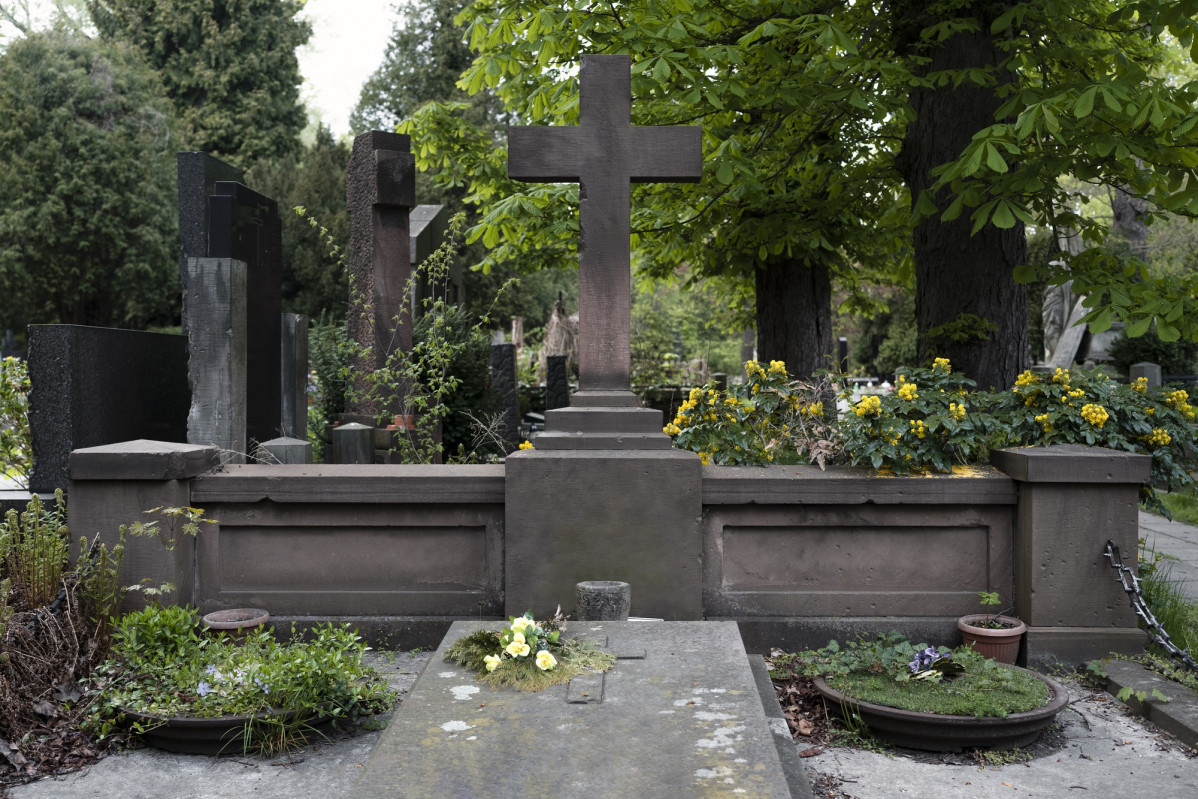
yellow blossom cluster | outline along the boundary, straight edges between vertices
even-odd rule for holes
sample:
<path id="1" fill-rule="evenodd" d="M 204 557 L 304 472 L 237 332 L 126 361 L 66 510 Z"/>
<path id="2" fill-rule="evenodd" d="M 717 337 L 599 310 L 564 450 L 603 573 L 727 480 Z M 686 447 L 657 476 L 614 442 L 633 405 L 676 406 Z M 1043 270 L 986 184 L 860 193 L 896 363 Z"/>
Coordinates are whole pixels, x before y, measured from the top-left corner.
<path id="1" fill-rule="evenodd" d="M 1148 379 L 1145 377 L 1139 377 L 1131 384 L 1131 388 L 1140 394 L 1144 394 L 1147 392 L 1148 384 Z"/>
<path id="2" fill-rule="evenodd" d="M 959 421 L 964 419 L 966 415 L 966 408 L 964 404 L 950 403 L 949 408 L 949 413 L 952 418 Z"/>
<path id="3" fill-rule="evenodd" d="M 903 382 L 897 392 L 898 396 L 902 399 L 908 401 L 912 401 L 918 397 L 917 388 L 916 384 L 911 382 Z"/>
<path id="4" fill-rule="evenodd" d="M 910 420 L 911 431 L 917 438 L 922 439 L 926 436 L 928 429 L 926 423 L 921 420 Z"/>
<path id="5" fill-rule="evenodd" d="M 769 366 L 768 373 L 772 375 L 776 375 L 784 378 L 789 377 L 784 362 L 776 360 L 771 360 Z"/>
<path id="6" fill-rule="evenodd" d="M 1187 417 L 1191 419 L 1195 418 L 1195 413 L 1192 407 L 1188 402 L 1189 397 L 1188 392 L 1183 389 L 1176 389 L 1168 394 L 1165 399 L 1166 403 Z"/>
<path id="7" fill-rule="evenodd" d="M 663 427 L 663 431 L 666 435 L 673 436 L 677 435 L 681 433 L 681 429 L 675 422 L 671 422 L 671 423 Z"/>
<path id="8" fill-rule="evenodd" d="M 1154 446 L 1166 446 L 1171 443 L 1171 436 L 1167 431 L 1161 428 L 1153 428 L 1152 435 L 1143 437 L 1146 441 Z"/>
<path id="9" fill-rule="evenodd" d="M 519 450 L 533 450 L 534 446 L 528 439 L 519 444 Z"/>
<path id="10" fill-rule="evenodd" d="M 1081 411 L 1081 416 L 1092 425 L 1101 429 L 1110 416 L 1104 407 L 1096 404 L 1089 403 L 1084 405 Z"/>
<path id="11" fill-rule="evenodd" d="M 853 408 L 854 412 L 860 417 L 880 414 L 881 410 L 881 401 L 879 396 L 875 395 L 867 395 L 862 397 L 858 403 Z"/>
<path id="12" fill-rule="evenodd" d="M 756 377 L 763 379 L 766 379 L 766 372 L 756 360 L 749 360 L 744 365 L 744 369 L 747 377 L 751 378 Z"/>
<path id="13" fill-rule="evenodd" d="M 824 411 L 823 404 L 817 401 L 813 401 L 799 408 L 800 415 L 811 418 L 818 418 L 823 416 Z"/>
<path id="14" fill-rule="evenodd" d="M 951 368 L 950 359 L 938 357 L 934 359 L 933 366 L 933 370 L 940 368 L 947 374 L 951 374 Z"/>
<path id="15" fill-rule="evenodd" d="M 1053 427 L 1050 422 L 1048 414 L 1042 414 L 1034 417 L 1034 420 L 1041 425 L 1044 432 L 1047 433 L 1052 431 Z"/>
<path id="16" fill-rule="evenodd" d="M 1085 392 L 1083 389 L 1075 389 L 1068 391 L 1068 396 L 1074 398 L 1078 398 L 1084 396 Z"/>
<path id="17" fill-rule="evenodd" d="M 1057 367 L 1051 381 L 1054 383 L 1064 384 L 1067 388 L 1070 381 L 1070 374 L 1069 370 Z"/>
<path id="18" fill-rule="evenodd" d="M 1036 384 L 1037 380 L 1036 375 L 1030 370 L 1026 370 L 1016 378 L 1016 387 Z"/>

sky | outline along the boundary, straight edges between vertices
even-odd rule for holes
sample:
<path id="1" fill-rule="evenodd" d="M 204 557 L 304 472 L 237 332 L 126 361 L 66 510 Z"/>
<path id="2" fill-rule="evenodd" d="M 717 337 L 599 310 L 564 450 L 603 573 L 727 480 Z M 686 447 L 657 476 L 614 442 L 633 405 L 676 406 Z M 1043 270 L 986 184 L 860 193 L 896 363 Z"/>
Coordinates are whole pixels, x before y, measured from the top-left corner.
<path id="1" fill-rule="evenodd" d="M 348 133 L 348 119 L 357 101 L 362 84 L 380 65 L 396 14 L 392 10 L 394 0 L 308 0 L 301 15 L 312 23 L 313 35 L 309 42 L 298 54 L 304 82 L 301 96 L 312 118 L 318 118 L 330 128 L 335 138 Z"/>
<path id="2" fill-rule="evenodd" d="M 362 84 L 380 65 L 396 16 L 391 7 L 404 0 L 307 0 L 300 16 L 312 22 L 313 32 L 310 42 L 297 53 L 304 82 L 300 95 L 312 118 L 321 120 L 331 129 L 335 137 L 348 133 L 348 119 L 357 101 Z M 42 27 L 50 17 L 53 5 L 47 0 L 32 0 L 30 6 L 36 27 Z M 0 23 L 0 34 L 11 36 L 16 32 L 10 26 Z"/>

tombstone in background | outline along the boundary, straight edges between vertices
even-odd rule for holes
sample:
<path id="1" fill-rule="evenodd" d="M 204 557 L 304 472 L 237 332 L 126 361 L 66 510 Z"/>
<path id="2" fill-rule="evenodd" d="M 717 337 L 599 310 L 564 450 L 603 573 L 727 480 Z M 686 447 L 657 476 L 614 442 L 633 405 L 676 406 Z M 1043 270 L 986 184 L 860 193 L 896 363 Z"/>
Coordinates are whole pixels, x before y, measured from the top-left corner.
<path id="1" fill-rule="evenodd" d="M 306 441 L 307 435 L 308 342 L 309 322 L 307 315 L 293 314 L 281 314 L 280 388 L 281 406 L 281 435 Z"/>
<path id="2" fill-rule="evenodd" d="M 501 439 L 505 442 L 505 453 L 515 450 L 519 443 L 519 428 L 520 420 L 517 381 L 516 348 L 513 343 L 492 344 L 490 354 L 490 370 L 491 388 L 498 400 L 503 426 Z"/>
<path id="3" fill-rule="evenodd" d="M 409 213 L 410 251 L 410 264 L 413 272 L 444 242 L 448 221 L 443 205 L 418 205 Z M 461 304 L 465 298 L 463 271 L 460 259 L 455 258 L 451 264 L 447 284 L 436 289 L 430 286 L 426 275 L 420 274 L 413 287 L 410 311 L 414 320 L 423 314 L 425 300 L 437 294 L 451 305 Z"/>
<path id="4" fill-rule="evenodd" d="M 347 396 L 347 418 L 356 421 L 367 417 L 372 424 L 379 415 L 402 413 L 400 398 L 386 408 L 378 407 L 367 397 L 363 376 L 382 366 L 393 351 L 410 350 L 412 343 L 411 307 L 404 300 L 404 290 L 411 276 L 411 243 L 409 233 L 409 213 L 415 205 L 415 166 L 408 135 L 371 131 L 355 138 L 347 173 L 347 204 L 351 222 L 349 254 L 350 295 L 347 322 L 349 338 L 359 347 L 370 348 L 371 359 L 356 358 L 352 368 L 356 397 Z"/>
<path id="5" fill-rule="evenodd" d="M 234 259 L 246 264 L 246 314 L 245 440 L 263 442 L 282 433 L 280 384 L 281 243 L 281 223 L 276 202 L 244 186 L 242 172 L 205 153 L 190 152 L 177 154 L 181 267 L 183 294 L 183 330 L 197 346 L 190 350 L 192 382 L 204 381 L 203 374 L 214 369 L 230 369 L 230 364 L 205 361 L 206 341 L 193 337 L 191 329 L 194 316 L 205 311 L 192 307 L 190 298 L 198 297 L 190 283 L 189 258 Z M 207 444 L 216 442 L 198 440 L 191 443 Z"/>
<path id="6" fill-rule="evenodd" d="M 660 411 L 642 408 L 630 388 L 630 181 L 661 180 L 697 181 L 702 174 L 701 128 L 630 127 L 631 85 L 629 56 L 583 55 L 580 73 L 580 122 L 578 126 L 509 128 L 509 175 L 520 180 L 580 181 L 579 389 L 568 407 L 546 411 L 546 430 L 537 436 L 536 449 L 509 454 L 505 471 L 505 601 L 507 614 L 548 613 L 583 580 L 615 580 L 633 585 L 633 615 L 671 619 L 702 618 L 701 468 L 697 455 L 672 448 Z M 554 513 L 545 513 L 545 496 L 554 497 Z"/>
<path id="7" fill-rule="evenodd" d="M 245 262 L 228 258 L 189 258 L 186 302 L 190 308 L 187 340 L 189 353 L 188 374 L 191 391 L 190 409 L 187 418 L 187 443 L 213 446 L 225 451 L 225 462 L 244 463 L 249 449 L 246 420 L 248 387 L 247 361 L 248 311 L 247 297 L 248 271 Z"/>
<path id="8" fill-rule="evenodd" d="M 546 359 L 545 406 L 546 411 L 570 406 L 570 398 L 567 365 L 567 355 L 549 355 Z"/>
<path id="9" fill-rule="evenodd" d="M 72 450 L 141 439 L 183 443 L 187 441 L 187 419 L 190 397 L 188 386 L 185 337 L 177 335 L 70 325 L 34 325 L 29 327 L 29 366 L 31 385 L 29 416 L 33 446 L 34 466 L 29 489 L 44 496 L 58 488 L 67 489 L 69 456 Z"/>

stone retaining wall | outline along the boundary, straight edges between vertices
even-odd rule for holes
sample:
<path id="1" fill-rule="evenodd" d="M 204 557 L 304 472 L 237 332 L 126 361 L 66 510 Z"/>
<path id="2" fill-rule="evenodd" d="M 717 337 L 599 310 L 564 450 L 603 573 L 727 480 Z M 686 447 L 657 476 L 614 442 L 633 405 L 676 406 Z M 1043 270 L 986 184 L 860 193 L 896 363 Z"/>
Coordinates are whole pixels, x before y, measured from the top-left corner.
<path id="1" fill-rule="evenodd" d="M 116 526 L 157 505 L 191 504 L 220 522 L 168 554 L 153 540 L 130 541 L 125 580 L 168 578 L 180 585 L 179 599 L 205 611 L 251 606 L 305 625 L 323 619 L 351 619 L 375 639 L 389 633 L 391 644 L 426 646 L 437 641 L 452 620 L 508 616 L 540 578 L 557 582 L 596 561 L 583 557 L 581 565 L 530 544 L 529 527 L 573 536 L 605 557 L 606 571 L 625 561 L 631 574 L 580 574 L 579 579 L 624 579 L 633 584 L 633 615 L 675 616 L 678 608 L 701 608 L 701 617 L 737 621 L 750 651 L 823 645 L 826 641 L 893 629 L 934 643 L 956 643 L 955 618 L 978 610 L 978 591 L 996 591 L 1029 625 L 1024 661 L 1078 660 L 1141 646 L 1143 637 L 1101 553 L 1108 537 L 1130 553 L 1136 543 L 1136 490 L 1148 473 L 1146 457 L 1070 446 L 996 452 L 995 465 L 960 475 L 888 477 L 857 469 L 703 467 L 695 472 L 703 507 L 668 529 L 656 523 L 634 535 L 605 531 L 561 506 L 566 497 L 510 491 L 504 466 L 227 466 L 214 470 L 215 448 L 141 441 L 73 452 L 70 499 L 73 534 L 114 536 Z M 688 576 L 694 540 L 701 540 L 701 580 Z M 653 585 L 647 599 L 638 611 L 638 583 Z M 569 612 L 574 596 L 552 596 Z M 596 484 L 590 490 L 600 495 L 611 486 Z"/>

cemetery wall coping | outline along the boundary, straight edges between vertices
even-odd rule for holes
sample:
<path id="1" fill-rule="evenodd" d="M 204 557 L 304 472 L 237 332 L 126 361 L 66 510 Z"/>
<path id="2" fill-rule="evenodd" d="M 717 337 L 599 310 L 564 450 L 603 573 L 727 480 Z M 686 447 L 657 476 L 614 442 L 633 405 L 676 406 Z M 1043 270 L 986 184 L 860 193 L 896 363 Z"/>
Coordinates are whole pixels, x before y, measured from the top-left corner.
<path id="1" fill-rule="evenodd" d="M 504 503 L 505 490 L 504 467 L 499 465 L 267 465 L 248 464 L 227 467 L 222 471 L 197 477 L 192 486 L 192 501 L 199 504 L 217 502 L 255 502 L 265 499 L 283 503 L 456 503 Z"/>
<path id="2" fill-rule="evenodd" d="M 703 505 L 746 504 L 894 504 L 913 505 L 936 504 L 1016 504 L 1018 497 L 1016 484 L 1011 478 L 994 468 L 986 466 L 971 467 L 968 475 L 942 474 L 899 476 L 881 476 L 866 468 L 830 466 L 825 471 L 816 466 L 733 467 L 709 465 L 702 467 Z"/>
<path id="3" fill-rule="evenodd" d="M 1143 484 L 1150 479 L 1152 457 L 1105 448 L 1074 444 L 1058 444 L 1044 447 L 1025 447 L 996 450 L 991 453 L 991 463 L 1017 481 L 1032 483 L 1076 483 Z"/>
<path id="4" fill-rule="evenodd" d="M 217 466 L 219 462 L 219 448 L 210 446 L 139 439 L 113 444 L 77 449 L 70 454 L 69 466 L 71 481 L 97 480 L 178 480 L 191 478 Z"/>

